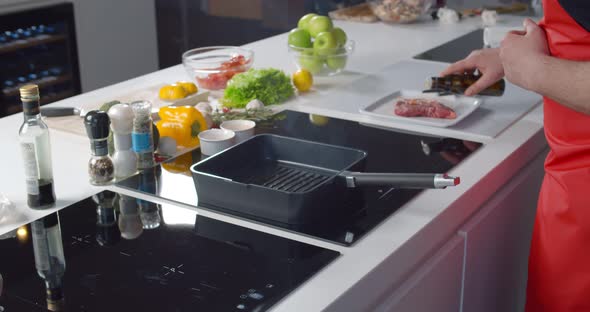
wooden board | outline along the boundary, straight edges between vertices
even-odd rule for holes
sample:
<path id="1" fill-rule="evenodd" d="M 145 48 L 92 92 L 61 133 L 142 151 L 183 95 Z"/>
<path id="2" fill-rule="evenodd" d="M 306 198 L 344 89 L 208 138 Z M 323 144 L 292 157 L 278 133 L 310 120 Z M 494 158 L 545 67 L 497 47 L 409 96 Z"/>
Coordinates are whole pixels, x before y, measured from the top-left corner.
<path id="1" fill-rule="evenodd" d="M 152 102 L 153 106 L 152 112 L 156 115 L 160 107 L 171 105 L 175 105 L 179 106 L 184 105 L 194 105 L 209 100 L 209 92 L 201 92 L 173 102 L 163 101 L 158 98 L 158 91 L 164 84 L 159 84 L 148 88 L 134 91 L 129 93 L 114 97 L 107 101 L 85 103 L 79 107 L 84 112 L 99 109 L 104 103 L 117 100 L 123 103 L 129 103 L 140 100 L 148 100 Z M 49 128 L 77 135 L 87 136 L 83 123 L 83 119 L 79 116 L 65 116 L 61 117 L 44 117 L 44 120 L 47 124 Z"/>

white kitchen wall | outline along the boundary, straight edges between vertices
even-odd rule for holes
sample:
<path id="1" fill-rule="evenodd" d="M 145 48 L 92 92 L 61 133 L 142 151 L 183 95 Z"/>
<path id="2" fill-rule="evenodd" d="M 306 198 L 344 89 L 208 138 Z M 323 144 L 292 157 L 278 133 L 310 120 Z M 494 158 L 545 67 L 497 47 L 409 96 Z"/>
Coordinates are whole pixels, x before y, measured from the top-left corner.
<path id="1" fill-rule="evenodd" d="M 154 0 L 72 0 L 74 5 L 82 87 L 82 91 L 86 92 L 157 70 L 158 64 L 155 7 Z"/>

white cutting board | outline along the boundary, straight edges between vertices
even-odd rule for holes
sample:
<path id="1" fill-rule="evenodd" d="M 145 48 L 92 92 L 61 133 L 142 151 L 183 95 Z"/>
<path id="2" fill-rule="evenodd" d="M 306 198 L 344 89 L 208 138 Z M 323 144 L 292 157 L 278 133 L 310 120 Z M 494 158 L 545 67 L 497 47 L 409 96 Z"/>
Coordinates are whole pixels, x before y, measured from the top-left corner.
<path id="1" fill-rule="evenodd" d="M 449 65 L 445 63 L 417 60 L 407 60 L 384 67 L 381 71 L 364 76 L 347 84 L 308 96 L 304 102 L 298 103 L 300 110 L 312 113 L 323 113 L 334 112 L 332 115 L 381 127 L 391 128 L 413 132 L 460 138 L 477 141 L 486 142 L 494 138 L 541 102 L 541 96 L 507 82 L 505 94 L 500 97 L 481 97 L 483 103 L 466 118 L 454 125 L 446 128 L 438 128 L 391 120 L 385 121 L 377 117 L 361 114 L 360 111 L 398 90 L 419 90 L 424 88 L 427 78 L 437 75 Z"/>

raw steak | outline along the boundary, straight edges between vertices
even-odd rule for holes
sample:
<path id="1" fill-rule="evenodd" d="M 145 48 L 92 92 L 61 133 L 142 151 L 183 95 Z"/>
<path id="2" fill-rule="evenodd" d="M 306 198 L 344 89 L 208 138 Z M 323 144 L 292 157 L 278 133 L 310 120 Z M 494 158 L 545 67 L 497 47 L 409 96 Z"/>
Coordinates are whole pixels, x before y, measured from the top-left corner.
<path id="1" fill-rule="evenodd" d="M 456 112 L 452 109 L 448 107 L 436 100 L 430 99 L 412 98 L 410 99 L 400 99 L 396 102 L 394 111 L 396 115 L 406 117 L 425 117 L 445 119 L 456 119 Z"/>

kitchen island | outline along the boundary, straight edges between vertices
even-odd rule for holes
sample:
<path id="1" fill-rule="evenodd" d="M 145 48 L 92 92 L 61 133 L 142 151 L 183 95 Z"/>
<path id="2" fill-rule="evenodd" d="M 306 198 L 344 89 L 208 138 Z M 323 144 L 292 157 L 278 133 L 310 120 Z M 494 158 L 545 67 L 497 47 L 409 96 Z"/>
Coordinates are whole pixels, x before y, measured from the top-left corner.
<path id="1" fill-rule="evenodd" d="M 376 127 L 444 136 L 480 142 L 484 145 L 448 173 L 462 177 L 460 186 L 441 191 L 427 190 L 401 208 L 352 246 L 346 247 L 229 215 L 180 204 L 112 186 L 107 189 L 167 205 L 175 205 L 194 210 L 206 217 L 341 252 L 341 256 L 273 307 L 273 311 L 517 311 L 523 303 L 528 250 L 538 191 L 543 173 L 543 162 L 547 147 L 543 134 L 541 97 L 514 88 L 514 93 L 522 98 L 502 98 L 493 101 L 528 101 L 532 109 L 514 118 L 505 128 L 488 131 L 477 125 L 494 123 L 493 114 L 481 115 L 481 120 L 464 120 L 467 125 L 445 129 L 418 127 L 376 119 L 360 114 L 353 104 L 340 104 L 347 91 L 368 77 L 377 76 L 387 80 L 383 70 L 400 68 L 409 72 L 400 74 L 412 75 L 412 66 L 427 68 L 424 61 L 411 61 L 412 56 L 479 28 L 481 20 L 473 17 L 455 25 L 444 25 L 431 21 L 408 25 L 338 23 L 356 43 L 356 49 L 344 73 L 338 76 L 317 79 L 314 92 L 291 99 L 281 108 L 359 122 Z M 33 211 L 26 206 L 23 167 L 16 134 L 22 118 L 19 114 L 0 119 L 1 126 L 9 133 L 2 136 L 4 177 L 0 182 L 0 189 L 16 206 L 16 213 L 0 223 L 1 234 L 87 197 L 103 189 L 89 185 L 86 167 L 90 152 L 88 138 L 56 130 L 51 132 L 52 152 L 57 202 L 55 210 Z M 107 102 L 118 96 L 159 84 L 188 78 L 183 67 L 179 65 L 52 104 L 56 106 L 79 106 L 83 103 Z M 286 46 L 286 35 L 281 35 L 246 45 L 257 53 L 254 67 L 275 67 L 291 72 L 294 68 Z M 504 17 L 504 24 L 518 25 L 522 17 Z M 432 63 L 433 74 L 444 65 Z M 371 103 L 355 103 L 362 106 Z"/>

